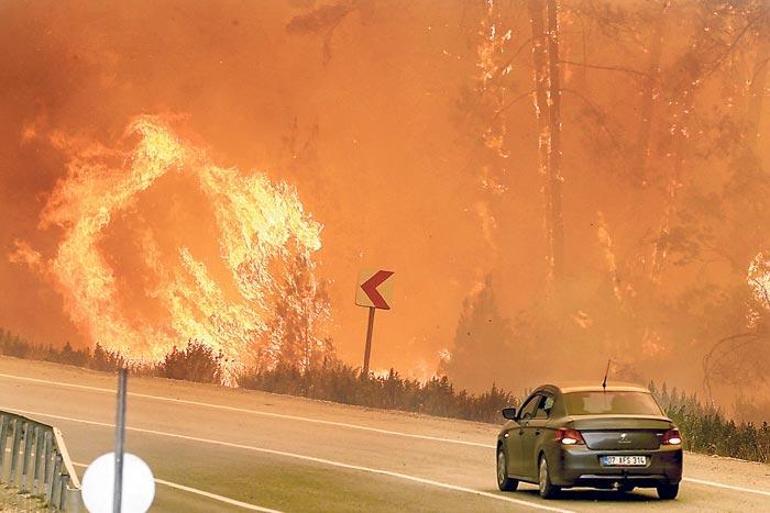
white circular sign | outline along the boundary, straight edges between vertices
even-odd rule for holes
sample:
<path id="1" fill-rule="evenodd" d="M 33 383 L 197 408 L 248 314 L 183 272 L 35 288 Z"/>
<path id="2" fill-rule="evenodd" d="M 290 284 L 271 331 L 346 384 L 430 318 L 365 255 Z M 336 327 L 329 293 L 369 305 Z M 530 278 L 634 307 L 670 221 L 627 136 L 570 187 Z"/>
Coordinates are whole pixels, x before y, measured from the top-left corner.
<path id="1" fill-rule="evenodd" d="M 152 472 L 146 463 L 133 454 L 125 453 L 123 461 L 123 469 L 121 513 L 146 513 L 153 502 L 155 490 L 155 482 Z M 89 513 L 113 513 L 113 495 L 115 468 L 115 454 L 111 452 L 99 457 L 90 464 L 84 474 L 82 482 L 82 499 Z"/>

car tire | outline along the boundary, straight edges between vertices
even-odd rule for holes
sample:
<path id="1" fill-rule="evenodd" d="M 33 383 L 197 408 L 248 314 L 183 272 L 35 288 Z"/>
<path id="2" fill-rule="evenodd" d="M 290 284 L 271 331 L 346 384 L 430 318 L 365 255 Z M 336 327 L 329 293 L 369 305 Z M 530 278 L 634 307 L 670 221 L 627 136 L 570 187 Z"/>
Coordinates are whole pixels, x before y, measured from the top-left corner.
<path id="1" fill-rule="evenodd" d="M 545 499 L 552 499 L 558 496 L 561 488 L 552 484 L 547 460 L 545 456 L 541 454 L 538 465 L 538 475 L 539 495 Z"/>
<path id="2" fill-rule="evenodd" d="M 676 498 L 678 494 L 679 488 L 679 484 L 665 484 L 657 486 L 657 491 L 658 497 L 662 500 L 672 500 Z"/>
<path id="3" fill-rule="evenodd" d="M 497 482 L 499 490 L 504 491 L 515 491 L 518 486 L 518 480 L 509 478 L 507 474 L 507 457 L 502 447 L 497 449 Z"/>

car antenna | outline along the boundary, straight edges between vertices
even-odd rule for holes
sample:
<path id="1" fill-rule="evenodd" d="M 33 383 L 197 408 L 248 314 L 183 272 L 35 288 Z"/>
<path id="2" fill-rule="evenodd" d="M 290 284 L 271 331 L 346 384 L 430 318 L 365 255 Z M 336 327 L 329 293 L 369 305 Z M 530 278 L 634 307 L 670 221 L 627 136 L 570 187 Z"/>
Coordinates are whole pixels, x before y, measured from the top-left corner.
<path id="1" fill-rule="evenodd" d="M 608 361 L 604 377 L 602 384 L 603 389 L 606 393 L 606 388 L 607 384 L 609 369 L 610 369 L 611 357 Z"/>

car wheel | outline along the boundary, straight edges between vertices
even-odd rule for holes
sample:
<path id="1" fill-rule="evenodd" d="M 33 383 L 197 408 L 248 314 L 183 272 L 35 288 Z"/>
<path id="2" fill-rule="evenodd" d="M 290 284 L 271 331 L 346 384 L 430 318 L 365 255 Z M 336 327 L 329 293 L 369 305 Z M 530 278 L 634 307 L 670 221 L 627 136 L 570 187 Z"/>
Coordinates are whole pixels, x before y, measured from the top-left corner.
<path id="1" fill-rule="evenodd" d="M 560 487 L 556 486 L 552 484 L 547 461 L 545 455 L 541 455 L 539 465 L 538 481 L 539 487 L 539 493 L 542 498 L 547 499 L 551 499 L 556 497 L 560 491 Z"/>
<path id="2" fill-rule="evenodd" d="M 657 494 L 661 500 L 672 500 L 676 498 L 678 494 L 679 488 L 679 484 L 665 484 L 657 486 Z"/>
<path id="3" fill-rule="evenodd" d="M 518 480 L 509 478 L 507 474 L 507 458 L 503 449 L 498 447 L 497 456 L 497 482 L 498 486 L 501 491 L 513 491 L 517 489 L 518 485 Z"/>

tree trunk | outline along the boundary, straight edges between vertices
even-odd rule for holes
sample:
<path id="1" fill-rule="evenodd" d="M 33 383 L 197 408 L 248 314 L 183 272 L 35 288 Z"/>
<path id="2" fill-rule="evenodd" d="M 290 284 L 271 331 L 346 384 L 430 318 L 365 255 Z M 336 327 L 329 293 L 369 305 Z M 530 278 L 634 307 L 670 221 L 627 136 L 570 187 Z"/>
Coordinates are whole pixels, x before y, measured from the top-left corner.
<path id="1" fill-rule="evenodd" d="M 758 38 L 758 47 L 753 68 L 749 89 L 749 98 L 747 108 L 747 129 L 746 134 L 748 141 L 747 147 L 751 149 L 759 160 L 761 156 L 758 150 L 761 134 L 760 127 L 763 104 L 763 99 L 766 92 L 767 80 L 770 55 L 770 30 L 768 30 L 768 22 L 764 22 L 759 29 Z"/>
<path id="2" fill-rule="evenodd" d="M 677 120 L 674 127 L 673 140 L 673 159 L 672 170 L 666 184 L 663 214 L 654 247 L 650 278 L 653 283 L 660 283 L 661 276 L 668 254 L 668 247 L 669 242 L 667 239 L 671 232 L 672 221 L 676 215 L 678 192 L 681 186 L 682 175 L 688 151 L 687 123 L 694 106 L 695 89 L 688 86 L 681 98 L 681 107 L 677 113 Z"/>
<path id="3" fill-rule="evenodd" d="M 548 149 L 550 145 L 550 135 L 548 129 L 548 119 L 549 115 L 547 85 L 547 53 L 544 16 L 543 8 L 544 4 L 542 0 L 529 0 L 528 7 L 532 31 L 532 51 L 534 90 L 534 104 L 538 133 L 538 171 L 545 179 L 548 171 Z M 547 203 L 547 191 L 545 201 L 546 206 L 545 219 L 546 240 L 549 265 L 547 270 L 549 283 L 551 280 L 552 270 L 550 254 L 550 241 Z"/>
<path id="4" fill-rule="evenodd" d="M 638 180 L 643 186 L 647 186 L 647 172 L 651 150 L 651 131 L 655 110 L 655 100 L 659 87 L 660 67 L 663 43 L 665 22 L 665 16 L 669 3 L 665 1 L 655 24 L 654 30 L 650 47 L 650 55 L 648 64 L 647 75 L 643 84 L 642 98 L 640 112 L 640 119 L 638 152 L 635 167 L 634 179 Z"/>
<path id="5" fill-rule="evenodd" d="M 558 0 L 548 0 L 548 43 L 549 79 L 549 129 L 550 137 L 547 184 L 547 198 L 546 202 L 549 212 L 550 230 L 549 228 L 551 263 L 554 279 L 559 282 L 564 275 L 564 231 L 563 227 L 561 186 L 563 179 L 561 175 L 561 85 L 560 81 Z"/>
<path id="6" fill-rule="evenodd" d="M 534 104 L 538 129 L 538 145 L 539 171 L 544 179 L 545 226 L 548 264 L 547 277 L 548 282 L 551 286 L 563 276 L 564 242 L 562 214 L 560 164 L 561 166 L 561 120 L 560 113 L 561 99 L 559 59 L 558 6 L 557 0 L 529 0 L 528 7 L 532 31 L 532 51 L 534 74 Z"/>
<path id="7" fill-rule="evenodd" d="M 668 254 L 668 237 L 671 232 L 672 223 L 677 211 L 678 193 L 682 183 L 682 177 L 684 168 L 690 148 L 689 137 L 690 128 L 689 121 L 692 116 L 698 84 L 703 72 L 703 64 L 699 61 L 696 65 L 692 65 L 686 68 L 686 72 L 681 81 L 682 87 L 681 91 L 677 91 L 669 104 L 673 106 L 672 125 L 670 131 L 672 135 L 672 160 L 671 169 L 665 187 L 665 192 L 663 213 L 652 255 L 650 277 L 652 283 L 659 284 Z M 705 15 L 703 25 L 696 29 L 690 46 L 690 50 L 696 59 L 700 57 L 698 52 L 708 43 L 710 29 Z M 708 10 L 708 6 L 704 3 L 698 7 L 705 14 Z"/>

